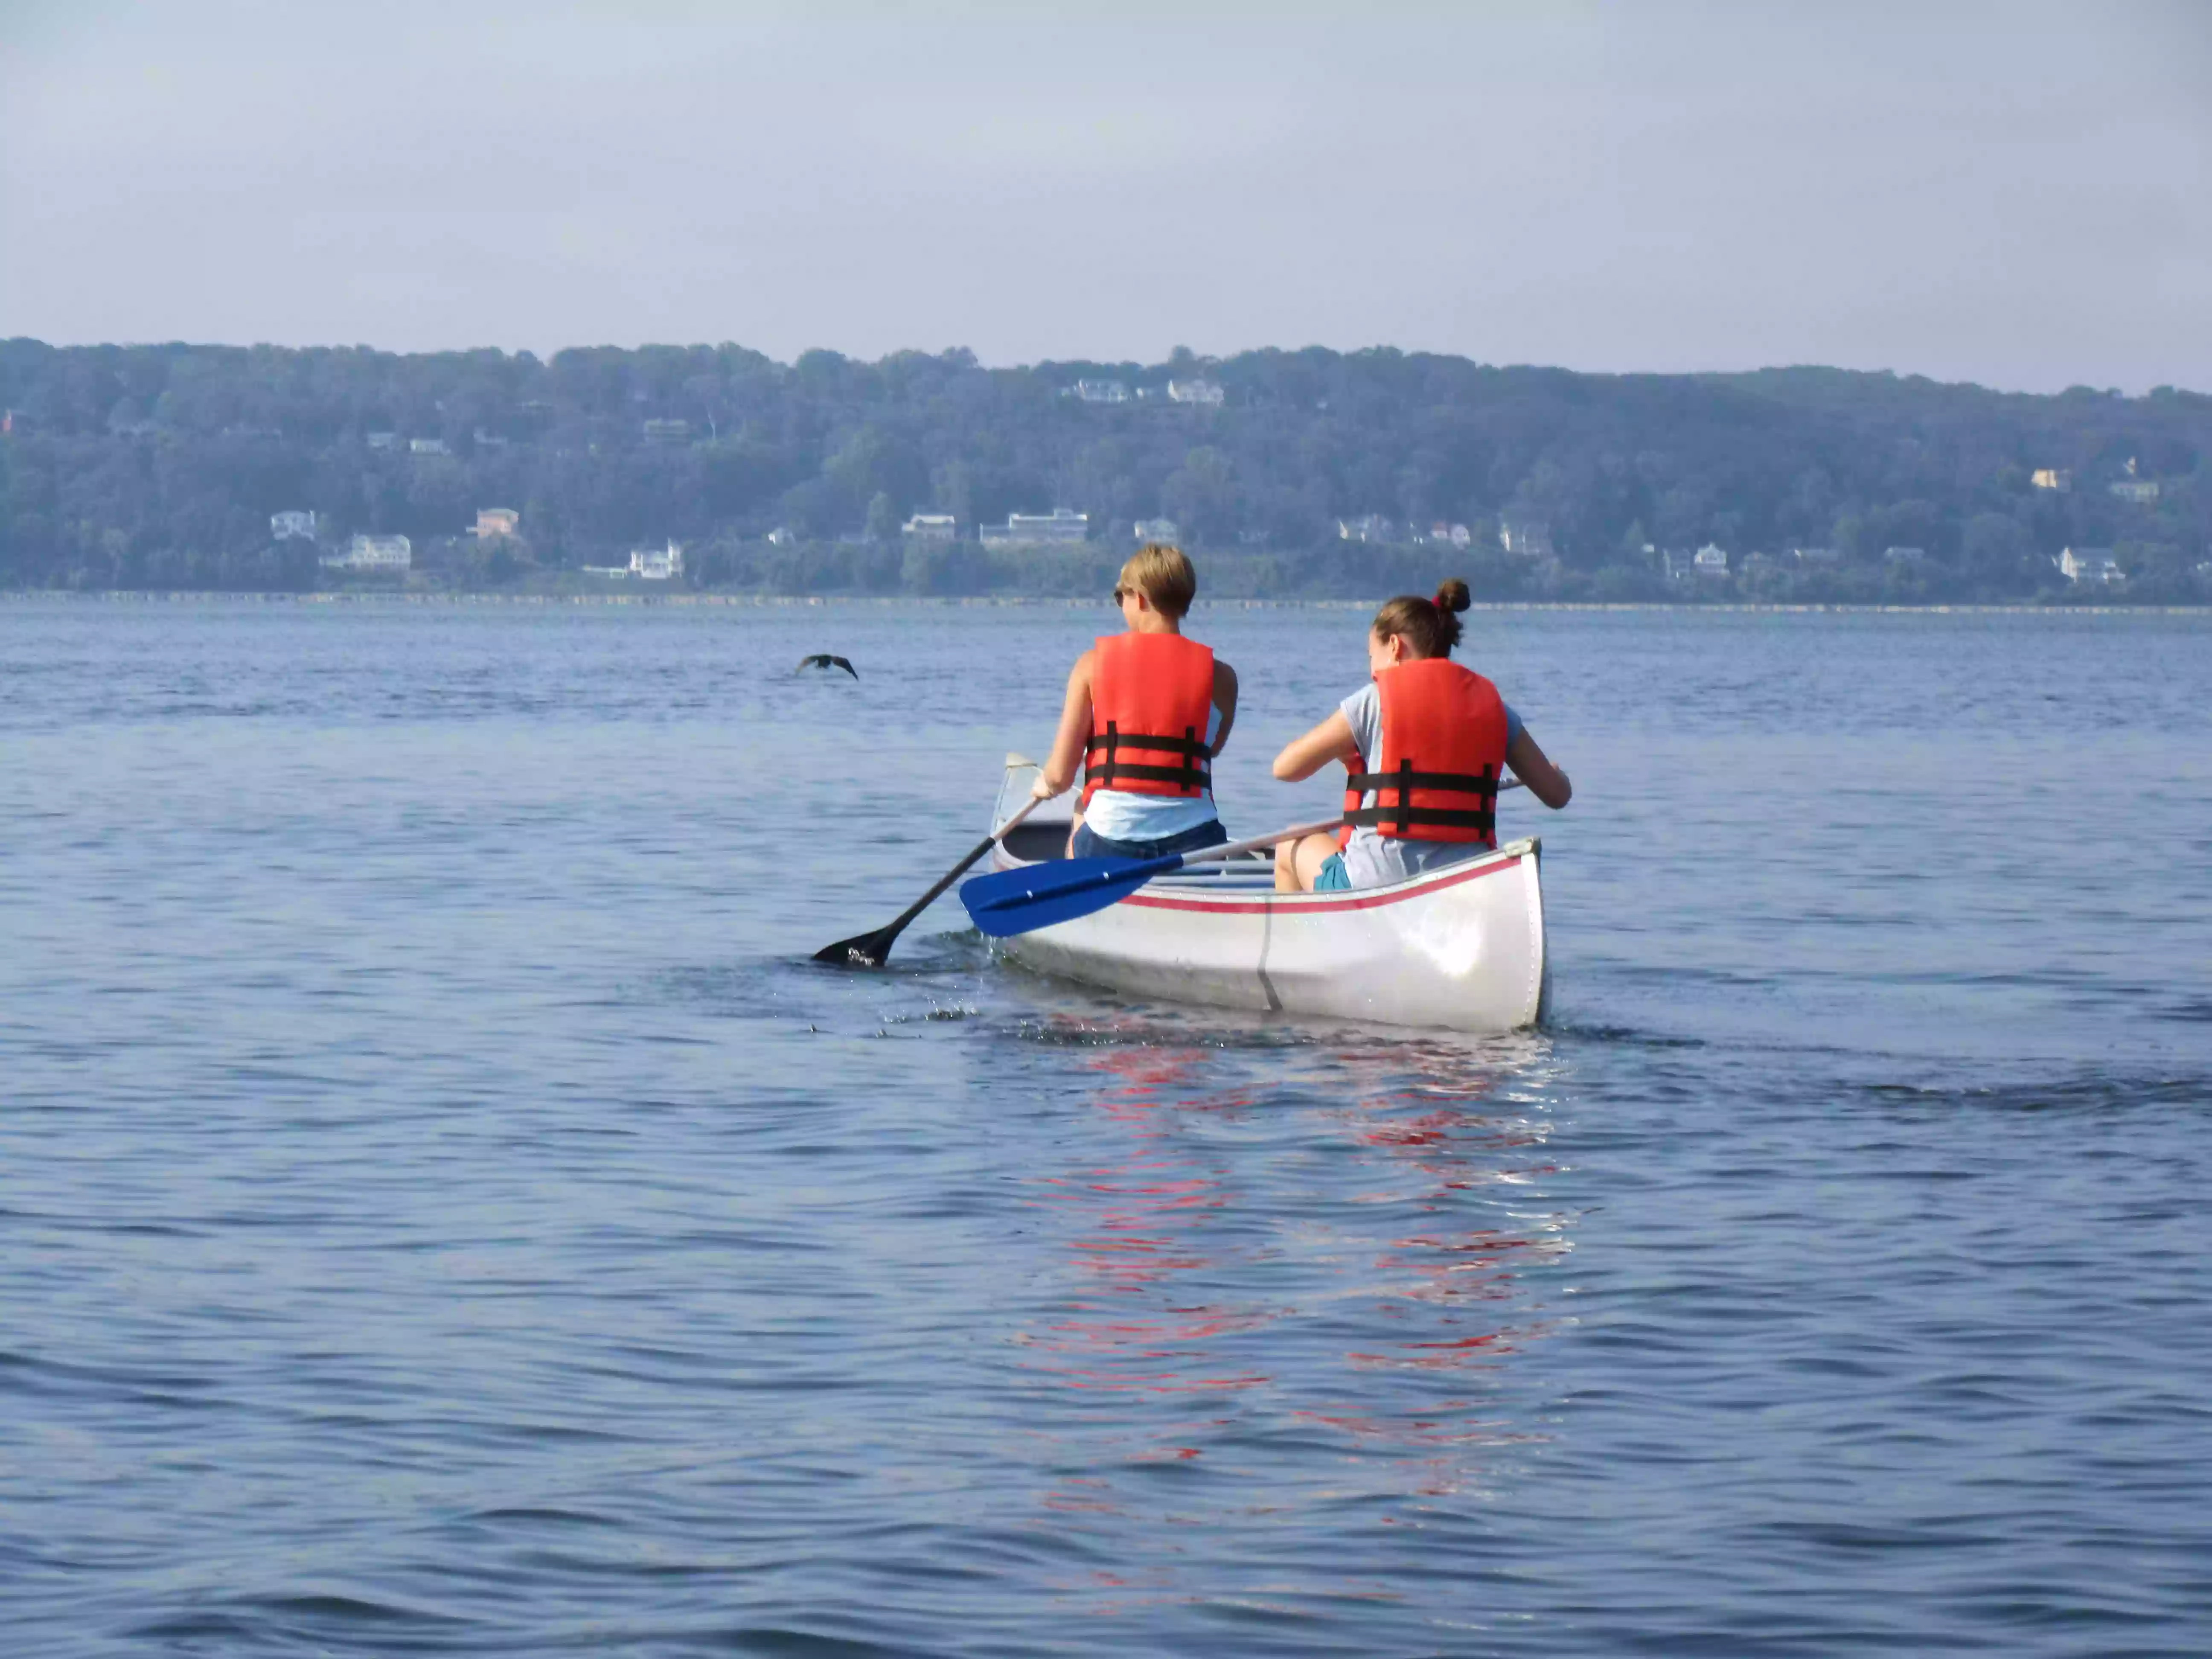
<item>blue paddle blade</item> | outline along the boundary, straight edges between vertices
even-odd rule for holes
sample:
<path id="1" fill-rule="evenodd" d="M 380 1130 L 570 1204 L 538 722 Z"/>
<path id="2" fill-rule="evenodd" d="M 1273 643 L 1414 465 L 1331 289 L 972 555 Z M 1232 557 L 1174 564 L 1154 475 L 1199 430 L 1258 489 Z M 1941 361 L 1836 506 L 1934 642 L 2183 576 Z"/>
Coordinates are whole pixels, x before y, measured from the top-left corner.
<path id="1" fill-rule="evenodd" d="M 960 896 L 976 927 L 993 938 L 1016 935 L 1096 912 L 1121 899 L 1153 878 L 1181 867 L 1183 859 L 1178 854 L 1148 860 L 1097 858 L 1055 860 L 975 878 L 961 889 Z"/>

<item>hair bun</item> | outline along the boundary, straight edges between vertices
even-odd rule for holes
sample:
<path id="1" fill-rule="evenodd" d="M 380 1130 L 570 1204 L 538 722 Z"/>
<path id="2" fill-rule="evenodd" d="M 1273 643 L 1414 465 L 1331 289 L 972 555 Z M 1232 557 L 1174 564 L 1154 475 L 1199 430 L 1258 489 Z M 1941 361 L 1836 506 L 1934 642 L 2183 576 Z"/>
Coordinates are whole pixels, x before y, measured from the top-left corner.
<path id="1" fill-rule="evenodd" d="M 1440 584 L 1433 602 L 1439 611 L 1455 613 L 1468 611 L 1471 605 L 1471 594 L 1468 584 L 1461 579 L 1452 578 Z"/>

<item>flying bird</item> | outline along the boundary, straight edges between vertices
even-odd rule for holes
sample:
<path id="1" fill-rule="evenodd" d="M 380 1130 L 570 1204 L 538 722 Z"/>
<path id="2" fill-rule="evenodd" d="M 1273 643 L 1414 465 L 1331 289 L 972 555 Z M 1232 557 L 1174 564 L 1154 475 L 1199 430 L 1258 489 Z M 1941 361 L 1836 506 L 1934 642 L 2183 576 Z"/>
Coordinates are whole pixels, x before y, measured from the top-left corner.
<path id="1" fill-rule="evenodd" d="M 798 672 L 811 667 L 825 670 L 841 668 L 858 680 L 857 672 L 848 659 L 842 657 L 828 653 L 816 653 L 802 659 L 793 672 Z"/>

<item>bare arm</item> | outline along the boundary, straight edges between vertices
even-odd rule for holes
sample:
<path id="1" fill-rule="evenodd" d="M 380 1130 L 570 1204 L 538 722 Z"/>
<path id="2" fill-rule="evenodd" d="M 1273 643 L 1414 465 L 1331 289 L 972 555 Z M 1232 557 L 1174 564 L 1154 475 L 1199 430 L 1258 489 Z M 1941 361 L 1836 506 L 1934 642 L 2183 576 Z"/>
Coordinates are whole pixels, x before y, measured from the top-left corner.
<path id="1" fill-rule="evenodd" d="M 1217 659 L 1214 665 L 1214 680 L 1212 702 L 1221 714 L 1220 724 L 1212 745 L 1212 754 L 1218 756 L 1225 746 L 1234 723 L 1237 706 L 1238 682 L 1234 669 Z"/>
<path id="2" fill-rule="evenodd" d="M 1276 780 L 1292 782 L 1307 779 L 1331 762 L 1346 760 L 1358 752 L 1357 743 L 1348 721 L 1340 709 L 1305 734 L 1287 744 L 1275 758 L 1272 770 Z"/>
<path id="3" fill-rule="evenodd" d="M 1094 653 L 1087 650 L 1079 658 L 1069 676 L 1061 718 L 1053 746 L 1031 790 L 1034 797 L 1048 799 L 1066 791 L 1073 781 L 1085 750 L 1092 723 L 1091 688 Z"/>
<path id="4" fill-rule="evenodd" d="M 1572 787 L 1567 775 L 1554 766 L 1524 727 L 1509 745 L 1506 760 L 1512 771 L 1540 801 L 1555 810 L 1564 808 L 1571 798 Z"/>

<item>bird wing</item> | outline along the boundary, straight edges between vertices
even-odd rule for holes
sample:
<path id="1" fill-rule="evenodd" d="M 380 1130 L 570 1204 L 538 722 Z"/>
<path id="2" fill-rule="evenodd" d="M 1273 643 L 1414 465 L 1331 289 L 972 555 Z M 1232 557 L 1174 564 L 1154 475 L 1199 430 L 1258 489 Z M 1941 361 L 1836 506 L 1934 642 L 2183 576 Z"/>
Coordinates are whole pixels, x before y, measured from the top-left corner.
<path id="1" fill-rule="evenodd" d="M 858 677 L 857 672 L 849 661 L 841 656 L 829 656 L 826 665 L 842 668 L 857 680 Z"/>

